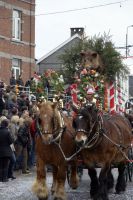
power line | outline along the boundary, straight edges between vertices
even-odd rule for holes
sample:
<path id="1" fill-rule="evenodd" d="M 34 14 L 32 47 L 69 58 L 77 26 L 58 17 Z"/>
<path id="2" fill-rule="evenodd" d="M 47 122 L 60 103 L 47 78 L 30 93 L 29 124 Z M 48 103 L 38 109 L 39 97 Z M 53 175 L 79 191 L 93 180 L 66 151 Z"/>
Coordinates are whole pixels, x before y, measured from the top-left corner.
<path id="1" fill-rule="evenodd" d="M 127 57 L 123 56 L 120 58 L 125 59 L 133 59 L 133 56 L 129 56 Z"/>
<path id="2" fill-rule="evenodd" d="M 112 5 L 120 4 L 121 7 L 121 3 L 123 3 L 127 1 L 130 1 L 128 0 L 122 0 L 120 1 L 119 1 L 111 3 L 102 4 L 94 6 L 92 6 L 81 8 L 67 10 L 61 11 L 50 12 L 46 13 L 38 14 L 34 15 L 36 16 L 51 15 L 60 14 L 71 12 L 79 11 L 84 10 L 97 8 L 104 7 Z M 5 19 L 10 19 L 13 17 L 1 17 L 0 20 L 5 20 L 3 19 L 7 20 Z M 26 17 L 25 15 L 24 17 Z"/>
<path id="3" fill-rule="evenodd" d="M 125 46 L 115 47 L 115 49 L 124 49 L 133 47 L 133 45 L 128 45 L 127 47 Z"/>
<path id="4" fill-rule="evenodd" d="M 92 6 L 81 8 L 74 9 L 61 11 L 52 12 L 40 14 L 39 14 L 35 16 L 48 15 L 63 14 L 63 13 L 72 12 L 83 10 L 92 9 L 102 7 L 113 5 L 118 4 L 120 4 L 121 7 L 121 3 L 128 1 L 130 0 L 122 0 L 124 1 L 119 1 L 111 3 L 96 5 L 98 6 Z"/>

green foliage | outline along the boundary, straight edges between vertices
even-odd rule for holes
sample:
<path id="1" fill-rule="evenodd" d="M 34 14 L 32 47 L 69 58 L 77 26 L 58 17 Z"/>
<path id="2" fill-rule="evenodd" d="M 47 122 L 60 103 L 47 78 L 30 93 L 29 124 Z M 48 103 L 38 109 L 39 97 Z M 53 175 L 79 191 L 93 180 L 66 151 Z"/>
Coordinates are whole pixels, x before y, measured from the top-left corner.
<path id="1" fill-rule="evenodd" d="M 67 81 L 71 82 L 72 80 L 73 82 L 73 78 L 76 71 L 77 66 L 80 65 L 81 59 L 80 53 L 83 49 L 85 51 L 89 50 L 93 50 L 97 52 L 100 56 L 102 60 L 104 69 L 101 74 L 102 75 L 104 75 L 104 79 L 108 81 L 110 80 L 114 80 L 116 75 L 117 74 L 121 74 L 121 73 L 125 74 L 125 75 L 129 73 L 129 71 L 127 67 L 123 64 L 122 59 L 120 53 L 116 50 L 114 45 L 112 41 L 111 40 L 111 36 L 104 34 L 103 35 L 97 36 L 95 36 L 91 38 L 86 38 L 83 40 L 82 40 L 70 49 L 66 50 L 60 57 L 60 58 L 63 62 L 64 66 L 64 77 L 67 77 Z"/>
<path id="2" fill-rule="evenodd" d="M 40 82 L 39 80 L 37 84 L 35 80 L 32 80 L 31 84 L 31 88 L 29 89 L 31 89 L 32 93 L 36 95 L 37 99 L 42 96 L 44 96 L 46 99 L 47 95 L 46 90 L 44 88 L 44 79 L 43 77 L 44 76 L 40 77 Z"/>
<path id="3" fill-rule="evenodd" d="M 83 44 L 83 43 L 82 39 L 81 41 L 77 42 L 77 44 L 75 44 L 75 45 L 70 48 L 72 49 L 66 49 L 64 53 L 58 58 L 63 61 L 64 67 L 62 71 L 62 73 L 66 81 L 67 82 L 72 83 L 74 82 L 73 77 L 74 79 L 74 75 L 77 69 L 77 66 L 80 64 L 81 60 L 80 52 L 81 52 Z"/>
<path id="4" fill-rule="evenodd" d="M 43 73 L 41 77 L 39 77 L 39 81 L 36 82 L 35 80 L 32 81 L 31 86 L 31 91 L 38 97 L 44 96 L 47 100 L 47 94 L 48 96 L 47 92 L 46 87 L 50 87 L 50 89 L 52 89 L 55 93 L 56 94 L 57 94 L 64 91 L 64 81 L 61 77 L 60 74 L 59 74 L 53 70 L 49 70 L 51 69 L 47 70 L 44 74 Z"/>
<path id="5" fill-rule="evenodd" d="M 58 73 L 54 72 L 52 74 L 51 72 L 50 80 L 49 78 L 50 84 L 54 91 L 55 89 L 56 93 L 63 92 L 64 90 L 64 81 L 62 80 L 61 79 Z"/>

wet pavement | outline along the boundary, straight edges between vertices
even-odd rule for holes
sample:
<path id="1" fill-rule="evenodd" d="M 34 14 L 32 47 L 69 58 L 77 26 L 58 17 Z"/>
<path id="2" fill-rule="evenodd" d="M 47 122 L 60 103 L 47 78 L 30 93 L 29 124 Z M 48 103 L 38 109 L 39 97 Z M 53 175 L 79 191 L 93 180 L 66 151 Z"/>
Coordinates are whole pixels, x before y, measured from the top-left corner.
<path id="1" fill-rule="evenodd" d="M 9 182 L 3 183 L 0 182 L 0 200 L 37 200 L 37 198 L 32 192 L 31 188 L 33 183 L 35 179 L 35 170 L 31 170 L 33 171 L 31 173 L 27 175 L 21 174 L 21 172 L 20 171 L 16 172 L 17 179 L 13 180 L 9 180 Z M 72 190 L 68 185 L 66 181 L 66 185 L 67 199 L 70 200 L 90 200 L 89 187 L 90 182 L 89 179 L 87 172 L 87 170 L 84 170 L 84 174 L 82 178 L 82 180 L 77 190 Z M 116 195 L 113 190 L 110 194 L 109 197 L 110 200 L 133 200 L 133 182 L 128 182 L 127 189 L 125 193 L 120 195 Z M 52 182 L 52 178 L 51 173 L 48 173 L 47 178 L 47 182 L 49 189 L 50 189 Z M 117 170 L 114 170 L 113 173 L 115 180 L 117 177 Z M 52 198 L 53 197 L 49 196 L 49 200 L 52 200 Z"/>

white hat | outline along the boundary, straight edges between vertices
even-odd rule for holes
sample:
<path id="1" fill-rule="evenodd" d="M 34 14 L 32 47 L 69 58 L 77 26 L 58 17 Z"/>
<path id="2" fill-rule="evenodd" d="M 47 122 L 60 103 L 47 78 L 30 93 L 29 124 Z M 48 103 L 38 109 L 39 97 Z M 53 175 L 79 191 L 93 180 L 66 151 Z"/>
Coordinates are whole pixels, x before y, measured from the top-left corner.
<path id="1" fill-rule="evenodd" d="M 95 89 L 94 88 L 90 88 L 87 90 L 87 94 L 94 94 L 95 93 Z"/>

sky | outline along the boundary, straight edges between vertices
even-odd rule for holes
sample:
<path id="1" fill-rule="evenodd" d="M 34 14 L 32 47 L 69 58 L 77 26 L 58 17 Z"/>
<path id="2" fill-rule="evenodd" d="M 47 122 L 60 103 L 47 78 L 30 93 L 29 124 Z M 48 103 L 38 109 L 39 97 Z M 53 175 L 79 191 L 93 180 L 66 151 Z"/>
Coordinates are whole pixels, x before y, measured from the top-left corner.
<path id="1" fill-rule="evenodd" d="M 85 28 L 85 33 L 87 37 L 92 37 L 99 34 L 103 35 L 105 33 L 111 35 L 111 39 L 115 46 L 116 47 L 126 47 L 126 34 L 127 36 L 127 45 L 133 45 L 133 0 L 36 0 L 35 25 L 35 37 L 36 49 L 35 51 L 36 59 L 40 59 L 43 56 L 48 53 L 69 38 L 70 38 L 70 28 L 81 27 Z M 127 59 L 123 59 L 123 62 L 128 65 L 131 74 L 133 74 L 133 46 L 129 49 L 128 56 L 131 57 Z M 126 49 L 118 49 L 122 55 L 122 56 L 126 56 Z"/>

